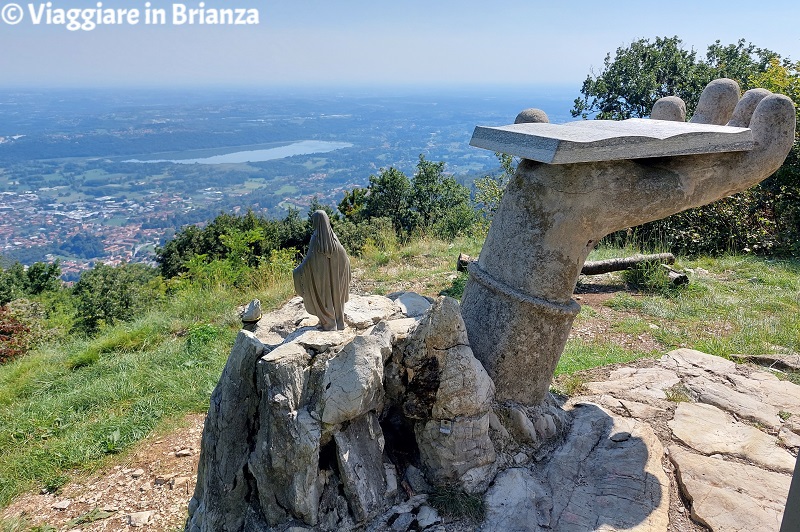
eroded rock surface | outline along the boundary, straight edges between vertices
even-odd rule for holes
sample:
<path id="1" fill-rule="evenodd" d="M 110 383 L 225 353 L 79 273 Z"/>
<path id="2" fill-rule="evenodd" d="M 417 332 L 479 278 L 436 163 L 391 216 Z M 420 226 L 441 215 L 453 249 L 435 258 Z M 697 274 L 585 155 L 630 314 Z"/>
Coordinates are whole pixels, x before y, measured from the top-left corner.
<path id="1" fill-rule="evenodd" d="M 789 488 L 791 477 L 743 464 L 726 461 L 722 459 L 697 455 L 677 447 L 670 447 L 670 458 L 675 465 L 682 490 L 692 502 L 691 511 L 693 518 L 717 532 L 749 532 L 757 530 L 779 530 Z"/>
<path id="2" fill-rule="evenodd" d="M 781 380 L 768 370 L 740 364 L 691 349 L 679 349 L 668 353 L 652 367 L 623 369 L 613 372 L 608 382 L 589 382 L 584 387 L 591 393 L 601 393 L 600 402 L 617 414 L 658 423 L 658 419 L 667 420 L 670 458 L 675 467 L 679 488 L 689 502 L 692 519 L 716 531 L 778 530 L 800 442 L 800 406 L 797 402 L 800 387 L 786 380 Z"/>
<path id="3" fill-rule="evenodd" d="M 494 473 L 495 452 L 489 436 L 489 416 L 495 387 L 479 362 L 472 356 L 457 301 L 441 297 L 432 308 L 428 300 L 414 294 L 400 294 L 396 302 L 380 296 L 353 296 L 345 309 L 345 320 L 352 326 L 342 331 L 320 331 L 296 299 L 241 332 L 213 398 L 206 426 L 197 488 L 191 503 L 187 531 L 262 530 L 300 525 L 322 530 L 347 530 L 380 522 L 388 508 L 403 499 L 398 476 L 414 465 L 390 461 L 392 455 L 410 456 L 422 469 L 417 486 L 430 491 L 432 485 L 455 481 L 472 490 L 487 486 Z M 431 507 L 419 514 L 411 508 L 391 517 L 390 529 L 405 530 L 403 523 L 433 526 L 441 520 Z M 382 424 L 387 424 L 397 441 L 388 442 Z M 405 417 L 405 403 L 417 405 Z M 405 437 L 392 424 L 393 420 L 406 430 Z M 423 316 L 416 317 L 397 312 L 401 309 Z"/>

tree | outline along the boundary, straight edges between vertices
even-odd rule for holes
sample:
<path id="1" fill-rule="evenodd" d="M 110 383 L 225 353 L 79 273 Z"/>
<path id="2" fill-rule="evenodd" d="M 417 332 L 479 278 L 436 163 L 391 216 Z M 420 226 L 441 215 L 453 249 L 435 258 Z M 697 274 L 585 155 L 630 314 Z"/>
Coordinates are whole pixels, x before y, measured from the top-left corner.
<path id="1" fill-rule="evenodd" d="M 386 169 L 381 169 L 378 174 L 369 176 L 369 185 L 364 200 L 363 214 L 366 219 L 384 217 L 390 219 L 397 233 L 410 229 L 410 212 L 409 205 L 411 184 L 407 176 L 403 172 L 393 167 Z"/>
<path id="2" fill-rule="evenodd" d="M 47 291 L 56 291 L 60 286 L 59 278 L 61 274 L 60 263 L 58 260 L 53 263 L 49 264 L 41 262 L 37 262 L 28 267 L 26 271 L 27 282 L 26 283 L 26 292 L 30 295 L 37 295 Z"/>
<path id="3" fill-rule="evenodd" d="M 432 229 L 437 236 L 447 239 L 451 239 L 470 228 L 475 223 L 475 213 L 470 203 L 469 189 L 460 184 L 451 176 L 444 176 L 445 162 L 429 162 L 421 153 L 414 177 L 411 183 L 409 202 L 414 218 L 414 227 L 422 229 Z"/>
<path id="4" fill-rule="evenodd" d="M 734 79 L 739 83 L 742 90 L 747 90 L 758 87 L 772 89 L 762 84 L 759 80 L 762 73 L 766 71 L 773 60 L 779 60 L 778 54 L 767 49 L 758 48 L 751 43 L 745 44 L 745 39 L 740 39 L 737 43 L 724 46 L 718 40 L 708 47 L 704 66 L 709 69 L 712 79 L 724 77 Z M 773 91 L 788 94 L 779 90 Z"/>
<path id="5" fill-rule="evenodd" d="M 347 220 L 356 223 L 363 219 L 366 202 L 367 189 L 355 187 L 353 190 L 344 192 L 344 197 L 337 207 L 342 216 Z"/>
<path id="6" fill-rule="evenodd" d="M 613 61 L 609 53 L 605 57 L 603 71 L 597 75 L 588 75 L 581 88 L 582 98 L 576 99 L 571 113 L 573 117 L 608 119 L 616 120 L 648 116 L 653 105 L 659 98 L 672 95 L 681 97 L 687 105 L 687 114 L 692 112 L 702 90 L 712 78 L 711 72 L 697 63 L 695 51 L 682 49 L 679 37 L 658 37 L 652 44 L 648 38 L 632 42 L 628 48 L 618 48 Z"/>
<path id="7" fill-rule="evenodd" d="M 500 173 L 493 175 L 487 175 L 475 181 L 475 201 L 488 226 L 492 219 L 500 204 L 506 185 L 513 175 L 515 171 L 516 167 L 513 156 L 499 152 L 495 154 L 500 164 Z"/>

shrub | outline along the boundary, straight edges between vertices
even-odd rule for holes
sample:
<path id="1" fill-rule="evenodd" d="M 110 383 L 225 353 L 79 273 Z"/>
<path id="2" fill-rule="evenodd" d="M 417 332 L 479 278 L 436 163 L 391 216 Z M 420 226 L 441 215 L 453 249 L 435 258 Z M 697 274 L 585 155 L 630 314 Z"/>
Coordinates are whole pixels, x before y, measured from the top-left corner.
<path id="1" fill-rule="evenodd" d="M 76 299 L 76 329 L 88 333 L 95 333 L 102 325 L 111 325 L 119 321 L 127 321 L 134 318 L 143 311 L 163 299 L 165 292 L 165 285 L 155 269 L 142 264 L 123 264 L 116 267 L 101 264 L 83 273 L 73 289 L 73 293 Z"/>
<path id="2" fill-rule="evenodd" d="M 0 364 L 8 362 L 25 354 L 28 350 L 32 342 L 31 329 L 10 311 L 6 306 L 0 307 Z"/>

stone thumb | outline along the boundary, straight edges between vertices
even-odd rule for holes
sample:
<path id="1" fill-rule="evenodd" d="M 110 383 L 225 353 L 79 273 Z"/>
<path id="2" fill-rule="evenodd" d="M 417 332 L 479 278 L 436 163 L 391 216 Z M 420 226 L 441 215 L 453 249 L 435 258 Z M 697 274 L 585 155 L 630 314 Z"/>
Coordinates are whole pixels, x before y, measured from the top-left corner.
<path id="1" fill-rule="evenodd" d="M 772 94 L 763 98 L 758 104 L 753 114 L 750 124 L 755 143 L 753 150 L 747 154 L 746 161 L 747 168 L 741 169 L 746 173 L 751 173 L 766 177 L 778 169 L 786 158 L 795 140 L 796 115 L 794 103 L 787 96 L 779 94 Z"/>

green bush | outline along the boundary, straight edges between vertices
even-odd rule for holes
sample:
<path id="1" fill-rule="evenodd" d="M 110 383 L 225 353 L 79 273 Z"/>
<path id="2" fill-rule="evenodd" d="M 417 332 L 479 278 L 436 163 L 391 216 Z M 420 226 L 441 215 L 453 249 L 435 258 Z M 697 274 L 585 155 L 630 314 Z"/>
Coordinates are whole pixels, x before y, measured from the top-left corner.
<path id="1" fill-rule="evenodd" d="M 302 218 L 298 210 L 291 210 L 283 220 L 274 220 L 259 216 L 251 211 L 242 216 L 222 213 L 204 227 L 192 226 L 185 227 L 163 246 L 157 249 L 156 253 L 162 275 L 168 279 L 187 273 L 197 276 L 202 265 L 230 259 L 231 263 L 224 267 L 230 271 L 204 272 L 203 277 L 221 276 L 226 278 L 239 275 L 244 268 L 257 266 L 261 257 L 269 256 L 271 250 L 289 248 L 303 249 L 310 239 L 310 225 L 307 219 Z M 221 264 L 215 264 L 211 269 L 218 268 Z"/>
<path id="2" fill-rule="evenodd" d="M 73 289 L 73 293 L 76 299 L 76 329 L 88 333 L 94 333 L 104 325 L 111 325 L 119 321 L 129 321 L 164 298 L 166 290 L 163 280 L 154 268 L 141 264 L 124 264 L 114 267 L 101 264 L 83 273 Z"/>
<path id="3" fill-rule="evenodd" d="M 333 223 L 333 227 L 340 241 L 350 255 L 360 256 L 368 245 L 384 249 L 396 244 L 397 239 L 392 220 L 386 217 L 376 217 L 357 223 L 347 219 L 339 220 Z"/>

